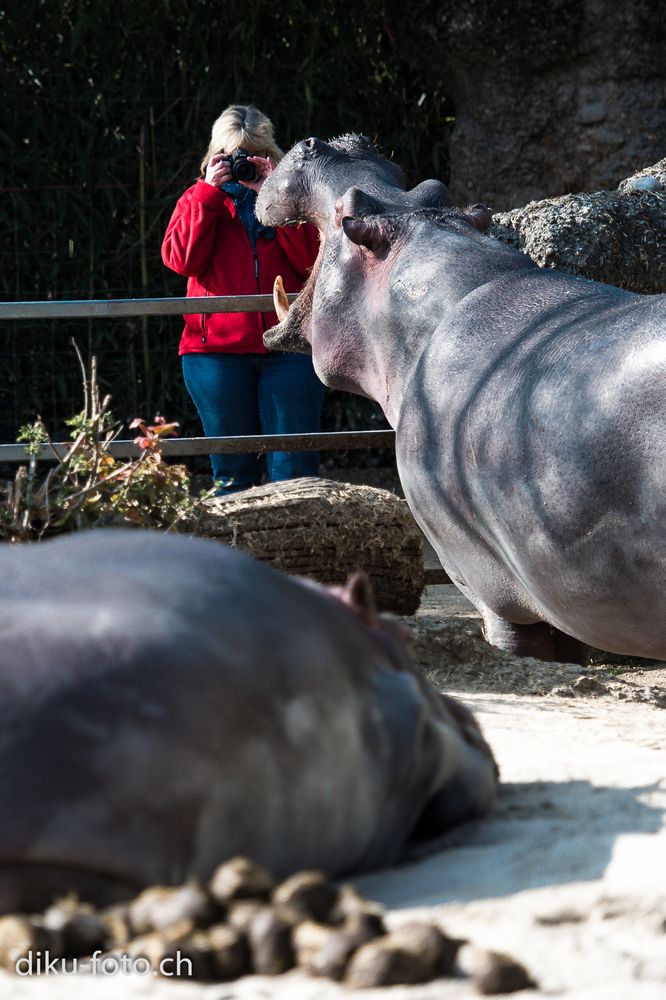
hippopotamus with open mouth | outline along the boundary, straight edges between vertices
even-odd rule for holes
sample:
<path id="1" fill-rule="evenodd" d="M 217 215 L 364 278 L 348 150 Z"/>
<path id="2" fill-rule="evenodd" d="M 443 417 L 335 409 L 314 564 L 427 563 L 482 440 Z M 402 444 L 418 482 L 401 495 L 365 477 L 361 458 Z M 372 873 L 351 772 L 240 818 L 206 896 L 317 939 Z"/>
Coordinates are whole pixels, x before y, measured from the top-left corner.
<path id="1" fill-rule="evenodd" d="M 399 169 L 380 155 L 364 137 L 350 135 L 328 143 L 313 137 L 294 146 L 266 181 L 257 200 L 257 216 L 266 225 L 314 222 L 322 237 L 319 255 L 305 289 L 290 308 L 278 285 L 276 305 L 281 322 L 264 336 L 267 347 L 311 351 L 318 375 L 326 384 L 377 399 L 396 434 L 396 462 L 408 504 L 451 578 L 482 614 L 487 640 L 508 651 L 548 659 L 582 659 L 587 644 L 613 652 L 665 659 L 666 653 L 666 295 L 645 296 L 537 266 L 527 256 L 485 235 L 492 216 L 479 204 L 466 211 L 446 208 L 443 187 L 432 182 L 407 193 Z"/>
<path id="2" fill-rule="evenodd" d="M 70 890 L 99 903 L 131 895 L 149 883 L 177 884 L 192 876 L 206 880 L 220 862 L 238 854 L 248 855 L 278 876 L 313 867 L 337 877 L 394 863 L 412 836 L 435 834 L 492 806 L 497 784 L 496 764 L 469 710 L 435 691 L 412 665 L 401 623 L 375 613 L 366 578 L 358 575 L 337 591 L 289 577 L 215 541 L 138 531 L 108 529 L 67 536 L 38 545 L 0 546 L 0 679 L 4 696 L 0 747 L 0 911 L 38 908 Z"/>

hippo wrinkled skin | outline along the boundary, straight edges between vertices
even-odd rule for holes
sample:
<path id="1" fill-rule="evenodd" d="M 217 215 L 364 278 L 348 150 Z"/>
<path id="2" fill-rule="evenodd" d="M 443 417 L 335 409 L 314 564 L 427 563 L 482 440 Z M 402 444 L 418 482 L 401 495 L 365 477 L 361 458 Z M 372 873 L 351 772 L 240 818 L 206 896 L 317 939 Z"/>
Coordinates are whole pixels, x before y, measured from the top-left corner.
<path id="1" fill-rule="evenodd" d="M 304 291 L 288 310 L 285 296 L 277 296 L 281 322 L 264 336 L 268 347 L 311 351 L 318 375 L 326 384 L 377 399 L 396 432 L 396 462 L 408 504 L 451 578 L 482 614 L 487 640 L 509 651 L 549 659 L 581 660 L 587 644 L 612 652 L 666 658 L 666 401 L 664 397 L 666 350 L 666 295 L 642 296 L 536 265 L 527 256 L 486 236 L 491 212 L 479 204 L 466 211 L 446 208 L 441 184 L 406 192 L 401 174 L 362 137 L 350 135 L 328 143 L 312 138 L 294 146 L 263 185 L 256 208 L 263 224 L 315 223 L 320 231 L 321 249 Z"/>
<path id="2" fill-rule="evenodd" d="M 470 712 L 462 705 L 437 693 L 412 666 L 400 623 L 376 614 L 362 575 L 337 592 L 283 574 L 215 541 L 109 528 L 65 537 L 37 545 L 0 547 L 0 673 L 4 697 L 0 755 L 0 911 L 44 906 L 52 897 L 72 890 L 99 902 L 127 896 L 150 883 L 177 884 L 191 876 L 206 879 L 220 861 L 237 854 L 249 855 L 279 877 L 303 868 L 320 868 L 333 877 L 394 863 L 415 830 L 431 835 L 491 807 L 498 778 L 492 755 Z"/>

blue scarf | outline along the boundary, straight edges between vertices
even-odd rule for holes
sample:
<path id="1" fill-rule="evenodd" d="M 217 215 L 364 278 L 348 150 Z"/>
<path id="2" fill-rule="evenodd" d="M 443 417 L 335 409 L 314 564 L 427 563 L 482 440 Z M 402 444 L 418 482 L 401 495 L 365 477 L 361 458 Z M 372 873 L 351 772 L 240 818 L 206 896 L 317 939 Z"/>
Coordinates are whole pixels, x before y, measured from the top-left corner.
<path id="1" fill-rule="evenodd" d="M 256 241 L 259 236 L 269 239 L 275 238 L 275 231 L 274 227 L 263 226 L 258 220 L 255 213 L 255 206 L 257 193 L 235 181 L 229 181 L 221 187 L 232 197 L 238 216 L 248 235 L 254 252 L 256 248 Z"/>

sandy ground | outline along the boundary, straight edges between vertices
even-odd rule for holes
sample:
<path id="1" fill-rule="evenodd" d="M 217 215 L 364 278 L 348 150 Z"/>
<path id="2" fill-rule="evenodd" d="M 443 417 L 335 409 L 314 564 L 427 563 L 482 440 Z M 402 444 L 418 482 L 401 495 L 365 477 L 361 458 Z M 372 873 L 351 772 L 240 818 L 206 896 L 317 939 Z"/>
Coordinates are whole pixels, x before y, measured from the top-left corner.
<path id="1" fill-rule="evenodd" d="M 415 915 L 436 921 L 450 934 L 470 940 L 473 944 L 505 950 L 526 965 L 540 986 L 520 994 L 526 998 L 543 994 L 585 1000 L 663 1000 L 666 995 L 666 701 L 666 666 L 643 662 L 598 664 L 588 668 L 515 659 L 484 644 L 475 612 L 452 586 L 428 588 L 418 614 L 409 620 L 415 632 L 415 657 L 437 684 L 459 695 L 477 714 L 499 761 L 503 783 L 496 809 L 489 819 L 464 826 L 401 867 L 357 880 L 363 894 L 385 904 L 392 925 Z M 0 973 L 0 996 L 53 1000 L 118 997 L 182 1000 L 260 1000 L 331 1000 L 355 995 L 403 1000 L 444 1000 L 478 995 L 464 976 L 415 987 L 354 993 L 333 983 L 292 973 L 276 978 L 247 977 L 234 983 L 210 985 L 122 976 L 15 978 Z"/>
<path id="2" fill-rule="evenodd" d="M 579 665 L 548 663 L 530 658 L 515 657 L 488 645 L 482 638 L 481 621 L 476 611 L 454 586 L 446 585 L 426 588 L 417 615 L 405 620 L 414 633 L 414 653 L 416 660 L 437 687 L 468 692 L 486 692 L 537 695 L 547 694 L 589 698 L 609 696 L 619 700 L 639 702 L 666 708 L 666 663 L 597 652 L 591 652 L 589 665 L 583 668 Z"/>

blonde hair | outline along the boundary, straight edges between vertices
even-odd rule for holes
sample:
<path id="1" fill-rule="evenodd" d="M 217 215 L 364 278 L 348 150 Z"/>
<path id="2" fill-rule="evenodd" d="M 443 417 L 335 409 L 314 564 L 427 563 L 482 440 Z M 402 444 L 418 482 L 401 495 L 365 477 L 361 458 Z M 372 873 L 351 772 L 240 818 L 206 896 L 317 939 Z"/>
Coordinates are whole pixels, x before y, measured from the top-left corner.
<path id="1" fill-rule="evenodd" d="M 275 164 L 285 155 L 275 142 L 272 122 L 255 107 L 251 105 L 229 105 L 213 124 L 209 147 L 201 163 L 201 172 L 204 173 L 211 157 L 218 153 L 231 154 L 236 148 L 241 147 L 251 154 L 260 152 L 270 157 Z"/>

